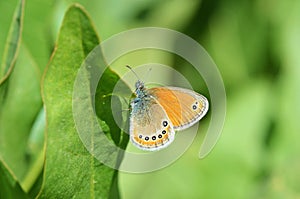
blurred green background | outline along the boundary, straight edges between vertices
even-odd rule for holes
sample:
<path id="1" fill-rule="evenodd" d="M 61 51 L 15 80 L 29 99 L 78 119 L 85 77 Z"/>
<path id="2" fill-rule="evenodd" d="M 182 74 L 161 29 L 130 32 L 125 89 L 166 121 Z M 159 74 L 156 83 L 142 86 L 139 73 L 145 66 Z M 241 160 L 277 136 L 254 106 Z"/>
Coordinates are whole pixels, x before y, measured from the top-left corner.
<path id="1" fill-rule="evenodd" d="M 212 57 L 219 69 L 225 84 L 227 96 L 227 114 L 223 132 L 217 144 L 211 153 L 203 159 L 198 159 L 198 153 L 205 131 L 199 132 L 197 138 L 187 152 L 178 160 L 170 166 L 159 171 L 145 174 L 137 174 L 119 173 L 119 184 L 122 198 L 300 198 L 300 121 L 300 55 L 300 1 L 295 0 L 281 1 L 262 0 L 258 1 L 234 0 L 225 1 L 217 0 L 212 1 L 208 0 L 201 1 L 191 0 L 169 0 L 165 1 L 151 0 L 138 1 L 134 0 L 119 1 L 115 0 L 65 1 L 47 1 L 29 0 L 26 2 L 22 46 L 41 74 L 49 59 L 65 12 L 71 3 L 77 2 L 83 5 L 90 15 L 101 40 L 105 40 L 114 34 L 133 28 L 149 26 L 165 27 L 179 31 L 191 37 L 200 43 Z M 0 53 L 2 57 L 10 23 L 17 1 L 0 1 Z M 169 57 L 165 62 L 170 65 L 175 65 L 179 71 L 186 75 L 197 88 L 197 80 L 178 58 Z M 203 129 L 207 128 L 210 117 L 206 117 L 201 123 Z M 210 95 L 200 85 L 199 92 L 202 88 L 205 95 Z"/>

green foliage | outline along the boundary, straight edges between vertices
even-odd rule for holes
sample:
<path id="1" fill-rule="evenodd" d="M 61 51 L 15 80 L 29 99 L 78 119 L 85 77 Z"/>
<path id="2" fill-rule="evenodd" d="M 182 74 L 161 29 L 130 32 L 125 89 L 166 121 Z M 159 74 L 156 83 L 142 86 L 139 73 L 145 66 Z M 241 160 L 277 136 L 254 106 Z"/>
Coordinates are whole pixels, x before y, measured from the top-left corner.
<path id="1" fill-rule="evenodd" d="M 25 48 L 21 48 L 20 55 L 16 62 L 19 47 L 21 43 L 20 37 L 22 28 L 23 20 L 24 1 L 20 1 L 17 7 L 8 37 L 6 50 L 4 54 L 3 71 L 4 75 L 0 84 L 0 157 L 10 169 L 13 175 L 15 175 L 19 182 L 23 182 L 31 167 L 36 163 L 37 157 L 36 151 L 33 153 L 29 154 L 27 150 L 27 139 L 31 131 L 32 125 L 32 121 L 34 121 L 37 114 L 42 105 L 40 93 L 40 75 L 36 73 L 36 69 L 34 64 L 28 55 Z M 31 173 L 32 177 L 37 176 L 41 171 L 42 167 L 38 167 Z M 24 183 L 22 188 L 27 189 L 31 186 L 25 183 Z M 38 149 L 41 150 L 42 146 Z"/>
<path id="2" fill-rule="evenodd" d="M 0 169 L 1 175 L 0 182 L 1 198 L 26 198 L 26 196 L 44 198 L 70 198 L 75 196 L 81 198 L 119 198 L 117 171 L 102 164 L 91 155 L 84 147 L 78 136 L 72 116 L 72 96 L 73 86 L 78 69 L 85 58 L 93 48 L 99 44 L 99 40 L 87 14 L 81 6 L 75 4 L 69 8 L 65 15 L 54 52 L 44 74 L 42 82 L 42 92 L 45 111 L 42 107 L 40 88 L 41 75 L 40 68 L 31 57 L 30 53 L 24 45 L 21 48 L 20 55 L 16 64 L 14 64 L 15 60 L 10 58 L 9 53 L 17 57 L 17 47 L 21 44 L 19 36 L 12 42 L 10 36 L 8 43 L 14 43 L 13 50 L 7 47 L 5 54 L 7 58 L 6 65 L 11 67 L 15 66 L 11 73 L 7 73 L 7 79 L 1 86 L 2 96 L 0 118 L 0 156 L 6 164 L 2 164 Z M 119 77 L 108 68 L 99 83 L 97 90 L 100 96 L 110 94 Z M 124 149 L 128 141 L 123 135 L 120 139 L 120 131 L 116 124 L 112 124 L 106 113 L 98 106 L 99 117 L 109 124 L 110 131 L 115 142 L 119 142 Z M 21 16 L 23 15 L 19 11 L 25 5 L 22 0 L 16 12 Z M 11 173 L 6 169 L 7 165 L 11 169 Z M 46 135 L 44 148 L 44 132 Z M 108 103 L 109 97 L 104 99 Z M 102 104 L 101 98 L 98 103 Z M 19 21 L 19 25 L 24 23 Z M 101 88 L 105 84 L 105 89 Z"/>

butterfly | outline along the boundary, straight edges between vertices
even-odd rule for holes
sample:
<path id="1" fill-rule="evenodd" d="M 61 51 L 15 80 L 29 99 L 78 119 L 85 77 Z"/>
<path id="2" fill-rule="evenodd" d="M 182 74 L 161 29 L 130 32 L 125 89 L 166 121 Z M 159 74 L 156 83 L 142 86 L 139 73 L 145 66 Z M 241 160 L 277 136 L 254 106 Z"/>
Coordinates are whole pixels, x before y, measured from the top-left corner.
<path id="1" fill-rule="evenodd" d="M 138 80 L 135 85 L 135 93 L 136 97 L 130 102 L 130 110 L 131 108 L 129 126 L 130 140 L 137 148 L 148 151 L 156 151 L 164 148 L 171 144 L 175 137 L 175 131 L 187 129 L 196 123 L 207 113 L 209 106 L 208 100 L 202 95 L 188 89 L 176 87 L 163 87 L 145 88 L 143 81 Z M 126 66 L 129 68 L 135 73 L 130 66 Z"/>

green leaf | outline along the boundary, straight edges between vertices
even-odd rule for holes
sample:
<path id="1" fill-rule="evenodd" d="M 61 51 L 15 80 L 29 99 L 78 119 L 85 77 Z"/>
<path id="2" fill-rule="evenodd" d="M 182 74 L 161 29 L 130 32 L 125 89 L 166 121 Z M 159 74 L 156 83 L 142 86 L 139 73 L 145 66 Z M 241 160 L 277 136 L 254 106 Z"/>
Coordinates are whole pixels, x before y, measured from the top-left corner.
<path id="1" fill-rule="evenodd" d="M 0 70 L 0 85 L 6 80 L 12 71 L 13 68 L 17 58 L 18 50 L 20 45 L 22 29 L 23 24 L 23 20 L 25 0 L 20 0 L 15 12 L 14 15 L 12 23 L 10 27 L 9 34 L 7 40 L 1 67 Z"/>
<path id="2" fill-rule="evenodd" d="M 4 86 L 6 86 L 4 98 L 0 102 L 0 155 L 20 182 L 25 191 L 30 188 L 31 184 L 27 184 L 24 188 L 23 185 L 23 180 L 28 171 L 31 167 L 35 158 L 29 154 L 27 152 L 28 139 L 34 122 L 42 106 L 42 101 L 40 91 L 40 84 L 41 74 L 37 72 L 37 67 L 34 62 L 30 59 L 27 49 L 22 46 L 20 49 L 20 53 L 14 69 L 9 78 L 0 88 L 0 92 L 3 92 Z M 42 151 L 42 146 L 38 152 Z M 37 171 L 38 174 L 41 171 Z"/>
<path id="3" fill-rule="evenodd" d="M 10 199 L 14 199 L 16 198 L 21 199 L 28 198 L 27 196 L 22 189 L 20 185 L 17 181 L 16 179 L 9 170 L 7 165 L 5 165 L 5 164 L 1 158 L 0 159 L 0 198 Z"/>
<path id="4" fill-rule="evenodd" d="M 117 171 L 104 165 L 94 158 L 86 149 L 80 139 L 76 130 L 72 110 L 72 97 L 74 84 L 78 70 L 85 58 L 91 50 L 99 44 L 99 41 L 89 18 L 83 8 L 76 4 L 69 8 L 65 15 L 58 39 L 56 48 L 53 54 L 51 61 L 46 70 L 43 85 L 43 96 L 45 105 L 47 126 L 46 131 L 47 138 L 46 159 L 42 189 L 39 195 L 40 198 L 107 198 L 113 193 L 118 195 L 117 184 Z M 113 77 L 118 81 L 118 76 L 108 69 L 105 74 L 108 77 Z M 101 86 L 104 85 L 111 89 L 112 87 L 113 82 L 102 82 Z M 112 124 L 107 130 L 115 129 Z M 111 93 L 111 90 L 107 90 L 107 93 Z M 117 129 L 118 133 L 121 132 Z"/>

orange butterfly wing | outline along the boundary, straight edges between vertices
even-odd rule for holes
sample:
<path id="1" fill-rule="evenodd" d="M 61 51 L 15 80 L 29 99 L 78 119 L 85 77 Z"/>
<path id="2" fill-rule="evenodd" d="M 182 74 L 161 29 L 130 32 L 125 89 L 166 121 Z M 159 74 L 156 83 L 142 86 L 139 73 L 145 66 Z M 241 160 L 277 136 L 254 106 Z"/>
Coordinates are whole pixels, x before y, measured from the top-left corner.
<path id="1" fill-rule="evenodd" d="M 191 126 L 197 122 L 207 113 L 209 105 L 208 100 L 203 96 L 191 90 L 181 88 L 173 87 L 155 87 L 157 88 L 152 88 L 148 90 L 149 94 L 154 97 L 157 101 L 164 109 L 173 125 L 174 130 L 182 130 L 187 128 Z"/>

